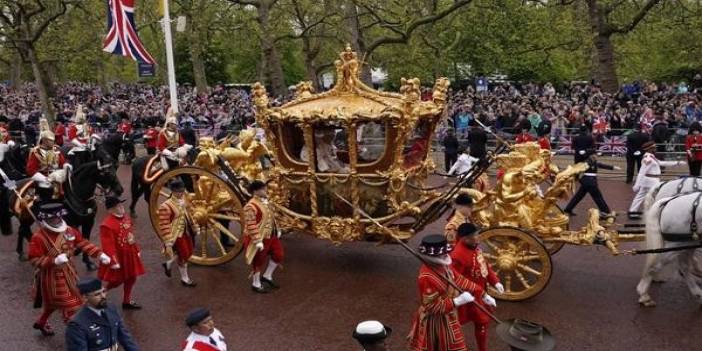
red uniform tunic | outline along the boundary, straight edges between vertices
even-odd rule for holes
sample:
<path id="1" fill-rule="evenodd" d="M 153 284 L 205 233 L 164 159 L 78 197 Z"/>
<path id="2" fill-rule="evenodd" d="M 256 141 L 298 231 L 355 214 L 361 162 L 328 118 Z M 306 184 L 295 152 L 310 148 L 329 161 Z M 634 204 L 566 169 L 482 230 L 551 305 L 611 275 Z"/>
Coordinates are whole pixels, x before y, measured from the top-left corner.
<path id="1" fill-rule="evenodd" d="M 180 134 L 176 132 L 173 136 L 169 137 L 167 134 L 166 128 L 158 134 L 157 145 L 158 151 L 163 151 L 164 149 L 168 149 L 173 150 L 184 144 L 184 140 Z"/>
<path id="2" fill-rule="evenodd" d="M 121 218 L 114 215 L 110 214 L 104 220 L 100 227 L 100 238 L 102 249 L 111 259 L 110 265 L 119 264 L 120 269 L 113 269 L 108 266 L 100 266 L 98 273 L 98 278 L 109 283 L 122 283 L 145 273 L 141 258 L 139 257 L 140 249 L 135 239 L 133 231 L 134 228 L 130 217 L 126 214 Z"/>
<path id="3" fill-rule="evenodd" d="M 696 161 L 702 161 L 702 134 L 700 135 L 689 135 L 686 137 L 685 148 L 691 155 L 691 160 Z"/>
<path id="4" fill-rule="evenodd" d="M 144 137 L 145 143 L 145 147 L 155 149 L 157 146 L 157 141 L 159 133 L 155 128 L 151 127 L 145 132 Z"/>
<path id="5" fill-rule="evenodd" d="M 535 140 L 534 137 L 527 133 L 523 133 L 516 136 L 515 141 L 518 144 L 534 141 Z"/>
<path id="6" fill-rule="evenodd" d="M 69 318 L 82 304 L 81 296 L 76 285 L 78 278 L 73 264 L 70 260 L 76 249 L 86 253 L 96 259 L 102 252 L 99 248 L 83 238 L 79 231 L 69 226 L 65 235 L 55 233 L 41 229 L 34 233 L 30 241 L 28 257 L 33 266 L 37 268 L 36 276 L 39 280 L 35 282 L 34 290 L 41 294 L 41 299 L 45 311 L 62 310 L 65 319 Z M 54 262 L 55 258 L 64 252 L 69 258 L 69 262 L 57 267 Z"/>
<path id="7" fill-rule="evenodd" d="M 192 332 L 185 341 L 181 344 L 182 351 L 227 351 L 227 346 L 224 337 L 219 330 L 215 328 L 211 335 L 208 336 L 202 335 Z M 215 344 L 212 344 L 213 340 Z"/>
<path id="8" fill-rule="evenodd" d="M 128 135 L 131 133 L 132 129 L 132 127 L 131 123 L 127 122 L 123 122 L 118 125 L 118 131 L 124 134 Z"/>
<path id="9" fill-rule="evenodd" d="M 538 140 L 538 142 L 540 146 L 541 149 L 550 150 L 551 150 L 550 140 L 546 137 L 540 137 Z"/>
<path id="10" fill-rule="evenodd" d="M 408 349 L 415 351 L 451 351 L 468 350 L 465 341 L 454 303 L 453 298 L 459 295 L 458 291 L 451 287 L 426 265 L 422 265 L 419 272 L 418 284 L 420 299 L 420 306 L 414 317 L 408 340 Z M 453 267 L 436 267 L 439 272 L 443 270 L 449 273 L 454 282 L 462 289 L 471 293 L 477 300 L 481 298 L 484 292 L 481 287 L 463 277 Z"/>
<path id="11" fill-rule="evenodd" d="M 26 170 L 27 175 L 31 177 L 36 173 L 39 172 L 47 176 L 54 170 L 62 168 L 65 163 L 65 157 L 57 147 L 55 147 L 51 150 L 44 150 L 37 146 L 29 152 Z"/>
<path id="12" fill-rule="evenodd" d="M 55 144 L 61 146 L 64 144 L 64 137 L 66 133 L 66 129 L 63 123 L 59 122 L 57 122 L 55 126 L 54 132 L 55 138 Z"/>
<path id="13" fill-rule="evenodd" d="M 178 256 L 178 260 L 181 265 L 187 263 L 193 252 L 193 242 L 186 230 L 186 215 L 184 206 L 181 206 L 176 199 L 171 198 L 160 205 L 158 210 L 160 234 L 164 244 L 172 243 L 173 249 Z"/>
<path id="14" fill-rule="evenodd" d="M 72 142 L 75 138 L 82 143 L 87 144 L 90 138 L 92 132 L 90 126 L 86 123 L 82 125 L 84 130 L 80 131 L 77 124 L 73 124 L 69 127 L 68 132 L 68 140 Z"/>
<path id="15" fill-rule="evenodd" d="M 252 265 L 253 272 L 259 272 L 265 267 L 269 257 L 276 263 L 281 264 L 284 258 L 284 252 L 283 247 L 277 235 L 277 231 L 272 212 L 264 201 L 254 196 L 244 207 L 245 218 L 244 237 L 244 246 L 247 264 Z M 262 251 L 256 251 L 255 244 L 262 241 L 264 247 Z"/>
<path id="16" fill-rule="evenodd" d="M 473 282 L 479 285 L 483 290 L 487 290 L 488 285 L 493 286 L 499 282 L 499 279 L 485 259 L 480 248 L 471 248 L 461 242 L 459 242 L 451 253 L 452 263 L 453 267 L 462 275 Z M 490 322 L 490 317 L 472 304 L 468 304 L 458 308 L 459 319 L 462 324 L 472 321 L 480 324 L 484 324 Z M 487 307 L 481 299 L 476 299 L 476 303 L 480 303 L 482 306 Z"/>

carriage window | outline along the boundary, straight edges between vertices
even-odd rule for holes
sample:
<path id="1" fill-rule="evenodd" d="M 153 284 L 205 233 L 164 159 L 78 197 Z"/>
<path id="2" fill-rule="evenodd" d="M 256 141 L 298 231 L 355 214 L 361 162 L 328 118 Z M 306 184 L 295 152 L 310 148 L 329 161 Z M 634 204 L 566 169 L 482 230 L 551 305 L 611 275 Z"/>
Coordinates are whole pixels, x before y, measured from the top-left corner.
<path id="1" fill-rule="evenodd" d="M 404 167 L 409 168 L 417 166 L 424 160 L 430 148 L 429 142 L 431 129 L 431 125 L 429 121 L 425 120 L 420 120 L 411 135 L 407 139 L 407 143 L 404 148 L 403 154 L 404 158 Z"/>
<path id="2" fill-rule="evenodd" d="M 323 173 L 349 173 L 348 158 L 348 137 L 344 128 L 328 125 L 319 125 L 315 126 L 314 137 L 317 171 Z M 307 159 L 307 150 L 303 149 L 300 154 L 300 158 Z"/>
<path id="3" fill-rule="evenodd" d="M 301 157 L 304 150 L 304 137 L 302 129 L 297 124 L 289 122 L 286 122 L 281 125 L 280 135 L 282 135 L 282 142 L 287 154 L 288 154 L 290 159 L 302 163 L 306 163 L 307 161 L 306 157 Z"/>
<path id="4" fill-rule="evenodd" d="M 386 125 L 376 122 L 364 122 L 359 124 L 357 130 L 358 156 L 358 164 L 367 164 L 372 163 L 380 159 L 384 153 L 386 140 Z"/>

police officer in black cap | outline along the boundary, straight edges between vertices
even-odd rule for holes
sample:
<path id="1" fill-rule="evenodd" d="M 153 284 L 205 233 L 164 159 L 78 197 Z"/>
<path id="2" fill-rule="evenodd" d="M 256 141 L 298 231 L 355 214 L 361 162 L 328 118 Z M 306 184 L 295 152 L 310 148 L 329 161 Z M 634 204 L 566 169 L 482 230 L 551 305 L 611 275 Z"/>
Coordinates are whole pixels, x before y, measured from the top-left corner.
<path id="1" fill-rule="evenodd" d="M 368 321 L 363 321 L 357 325 L 353 333 L 353 338 L 357 340 L 363 348 L 364 351 L 385 351 L 389 350 L 385 340 L 390 336 L 392 329 L 389 327 L 384 325 L 378 321 L 372 320 Z"/>
<path id="2" fill-rule="evenodd" d="M 626 171 L 626 183 L 628 184 L 632 183 L 633 178 L 635 171 L 640 169 L 644 153 L 645 153 L 642 148 L 643 144 L 650 140 L 647 133 L 642 132 L 640 124 L 638 122 L 634 127 L 634 131 L 627 136 L 626 143 L 627 150 L 626 157 L 627 166 Z"/>
<path id="3" fill-rule="evenodd" d="M 107 304 L 107 295 L 100 280 L 95 278 L 83 278 L 78 282 L 77 286 L 85 301 L 84 305 L 69 323 L 66 330 L 65 341 L 67 351 L 84 351 L 117 350 L 119 344 L 126 351 L 139 351 L 138 346 L 125 326 L 121 317 L 113 306 Z"/>

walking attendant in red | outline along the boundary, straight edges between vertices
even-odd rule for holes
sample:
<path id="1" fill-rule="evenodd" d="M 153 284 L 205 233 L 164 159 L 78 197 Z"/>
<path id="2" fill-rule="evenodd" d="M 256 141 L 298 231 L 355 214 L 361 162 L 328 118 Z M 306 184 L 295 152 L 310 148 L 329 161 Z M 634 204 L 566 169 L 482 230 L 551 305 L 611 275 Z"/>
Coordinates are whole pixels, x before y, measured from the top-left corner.
<path id="1" fill-rule="evenodd" d="M 46 336 L 55 335 L 48 322 L 48 318 L 56 310 L 60 310 L 66 324 L 82 304 L 81 295 L 76 287 L 78 277 L 71 259 L 77 250 L 99 259 L 102 264 L 106 265 L 110 263 L 110 258 L 102 252 L 99 248 L 83 238 L 79 231 L 66 225 L 62 217 L 67 213 L 61 203 L 47 203 L 40 206 L 37 217 L 40 222 L 41 227 L 31 238 L 29 250 L 29 260 L 36 269 L 34 285 L 34 304 L 35 308 L 43 307 L 42 314 L 33 326 Z"/>
<path id="2" fill-rule="evenodd" d="M 485 291 L 487 291 L 488 285 L 493 286 L 499 293 L 504 293 L 504 288 L 496 275 L 484 257 L 481 250 L 478 246 L 478 240 L 477 235 L 478 229 L 473 223 L 463 223 L 458 228 L 458 242 L 454 250 L 451 254 L 453 268 L 466 278 L 480 286 Z M 487 351 L 487 334 L 490 317 L 476 306 L 477 303 L 488 309 L 496 307 L 496 301 L 490 295 L 486 294 L 481 299 L 472 304 L 468 304 L 458 308 L 458 312 L 459 320 L 462 325 L 472 322 L 474 323 L 476 340 L 479 351 Z"/>
<path id="3" fill-rule="evenodd" d="M 140 255 L 140 249 L 135 239 L 132 220 L 126 213 L 122 204 L 125 201 L 113 196 L 107 196 L 105 202 L 105 206 L 109 213 L 100 226 L 100 239 L 103 250 L 111 259 L 111 266 L 101 266 L 98 272 L 98 278 L 105 282 L 107 291 L 123 285 L 123 293 L 122 308 L 132 310 L 141 309 L 141 306 L 131 299 L 131 293 L 136 281 L 137 277 L 146 273 Z"/>
<path id="4" fill-rule="evenodd" d="M 453 250 L 443 234 L 424 236 L 418 250 L 427 264 L 423 264 L 419 272 L 418 283 L 420 299 L 420 306 L 414 317 L 408 340 L 408 349 L 415 351 L 465 351 L 467 348 L 457 313 L 457 308 L 475 301 L 476 297 L 483 299 L 484 289 L 477 284 L 465 278 L 451 266 L 452 261 L 449 253 Z M 444 276 L 457 284 L 464 292 L 458 291 L 445 281 Z"/>
<path id="5" fill-rule="evenodd" d="M 245 218 L 244 239 L 244 246 L 246 263 L 252 265 L 252 291 L 259 293 L 267 293 L 279 287 L 273 280 L 272 276 L 277 267 L 282 264 L 284 253 L 282 244 L 279 239 L 280 233 L 276 228 L 273 211 L 269 208 L 266 191 L 266 184 L 257 180 L 249 184 L 248 192 L 254 196 L 244 207 Z M 265 267 L 265 272 L 261 273 Z"/>

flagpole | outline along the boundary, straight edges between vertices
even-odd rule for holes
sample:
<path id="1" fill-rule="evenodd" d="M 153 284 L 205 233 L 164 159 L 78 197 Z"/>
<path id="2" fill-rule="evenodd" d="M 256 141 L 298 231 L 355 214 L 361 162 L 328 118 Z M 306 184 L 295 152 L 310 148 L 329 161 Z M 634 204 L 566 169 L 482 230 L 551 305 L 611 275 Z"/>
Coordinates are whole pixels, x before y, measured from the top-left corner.
<path id="1" fill-rule="evenodd" d="M 163 13 L 162 24 L 164 32 L 165 40 L 167 64 L 167 69 L 170 98 L 170 102 L 173 112 L 177 113 L 179 111 L 178 106 L 178 102 L 176 81 L 175 72 L 173 50 L 171 27 L 171 22 L 169 10 L 169 4 L 168 0 L 162 0 L 163 8 Z"/>

